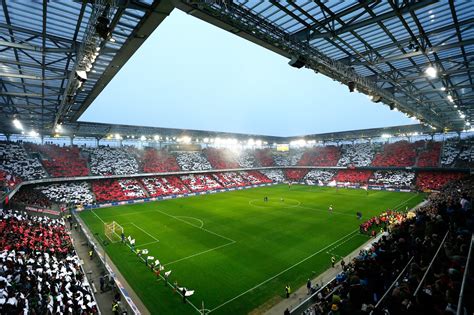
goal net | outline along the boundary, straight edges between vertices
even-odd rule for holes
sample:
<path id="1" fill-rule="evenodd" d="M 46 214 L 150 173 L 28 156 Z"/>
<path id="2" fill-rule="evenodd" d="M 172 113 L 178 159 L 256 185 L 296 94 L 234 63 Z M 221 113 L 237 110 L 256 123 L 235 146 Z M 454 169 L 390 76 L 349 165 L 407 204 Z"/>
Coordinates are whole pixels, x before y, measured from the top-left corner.
<path id="1" fill-rule="evenodd" d="M 115 221 L 108 223 L 104 223 L 104 233 L 107 238 L 113 243 L 120 242 L 121 240 L 121 236 L 123 232 L 124 231 L 122 226 L 121 226 L 116 222 Z"/>

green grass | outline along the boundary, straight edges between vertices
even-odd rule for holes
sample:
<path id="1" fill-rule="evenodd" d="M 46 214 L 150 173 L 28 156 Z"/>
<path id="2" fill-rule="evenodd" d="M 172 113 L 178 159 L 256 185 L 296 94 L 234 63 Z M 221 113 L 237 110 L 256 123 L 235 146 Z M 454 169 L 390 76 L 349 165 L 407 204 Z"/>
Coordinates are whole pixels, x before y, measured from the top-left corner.
<path id="1" fill-rule="evenodd" d="M 103 222 L 115 221 L 124 226 L 126 236 L 130 234 L 136 239 L 136 245 L 151 243 L 141 248 L 146 248 L 165 265 L 166 270 L 172 269 L 170 280 L 197 291 L 189 300 L 200 309 L 202 303 L 215 314 L 246 314 L 269 300 L 276 301 L 284 296 L 284 287 L 288 282 L 294 290 L 303 285 L 308 277 L 316 276 L 331 266 L 328 251 L 340 256 L 346 255 L 367 241 L 367 237 L 356 232 L 360 223 L 356 218 L 356 211 L 362 211 L 364 220 L 389 208 L 404 209 L 418 204 L 423 198 L 422 194 L 341 189 L 301 186 L 278 185 L 274 186 L 148 203 L 107 208 L 91 211 L 85 211 L 79 214 L 94 234 L 98 233 L 103 237 Z M 106 246 L 106 250 L 122 274 L 140 297 L 152 314 L 190 314 L 197 313 L 190 305 L 182 303 L 180 297 L 156 278 L 125 245 L 118 243 Z M 334 213 L 328 213 L 328 206 L 333 204 Z M 263 203 L 263 196 L 269 196 L 270 202 Z"/>

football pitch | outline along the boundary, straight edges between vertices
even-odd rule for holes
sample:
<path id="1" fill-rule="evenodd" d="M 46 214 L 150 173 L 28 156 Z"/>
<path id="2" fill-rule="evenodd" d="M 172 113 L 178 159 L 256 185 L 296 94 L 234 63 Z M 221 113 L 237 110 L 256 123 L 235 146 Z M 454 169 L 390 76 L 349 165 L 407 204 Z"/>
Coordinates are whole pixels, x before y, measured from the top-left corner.
<path id="1" fill-rule="evenodd" d="M 165 271 L 172 270 L 169 281 L 196 291 L 185 305 L 178 294 L 152 273 L 126 245 L 119 243 L 110 243 L 104 248 L 121 273 L 152 314 L 196 314 L 202 305 L 213 314 L 246 314 L 266 303 L 275 303 L 285 297 L 284 286 L 289 283 L 293 291 L 305 284 L 308 277 L 312 278 L 330 268 L 330 255 L 345 256 L 367 241 L 369 237 L 359 234 L 359 223 L 388 209 L 404 210 L 421 202 L 424 196 L 416 193 L 373 191 L 294 185 L 289 189 L 287 185 L 271 186 L 162 201 L 82 211 L 80 216 L 92 232 L 104 239 L 104 223 L 115 221 L 124 227 L 125 236 L 131 235 L 136 241 L 136 248 L 149 250 L 148 256 L 153 256 L 164 265 Z M 356 218 L 356 211 L 363 212 L 362 221 Z M 328 212 L 329 205 L 333 205 L 333 213 Z M 263 199 L 266 195 L 270 199 L 266 203 Z"/>

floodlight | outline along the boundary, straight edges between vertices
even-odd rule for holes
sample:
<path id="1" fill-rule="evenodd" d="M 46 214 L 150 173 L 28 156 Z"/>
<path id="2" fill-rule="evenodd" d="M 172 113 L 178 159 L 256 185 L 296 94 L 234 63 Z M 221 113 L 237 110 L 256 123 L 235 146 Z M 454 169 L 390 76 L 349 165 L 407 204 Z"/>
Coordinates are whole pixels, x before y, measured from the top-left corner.
<path id="1" fill-rule="evenodd" d="M 34 137 L 38 137 L 39 135 L 39 133 L 34 130 L 31 130 L 29 133 L 30 136 Z"/>
<path id="2" fill-rule="evenodd" d="M 428 66 L 430 67 L 426 68 L 425 73 L 428 77 L 432 78 L 436 78 L 437 76 L 437 69 L 434 67 L 432 66 Z"/>
<path id="3" fill-rule="evenodd" d="M 143 134 L 140 138 L 141 141 L 145 141 L 146 139 L 146 138 Z"/>
<path id="4" fill-rule="evenodd" d="M 85 81 L 86 79 L 87 81 L 87 74 L 85 70 L 76 70 L 76 74 L 79 78 L 80 79 Z"/>
<path id="5" fill-rule="evenodd" d="M 158 141 L 159 139 L 159 135 L 155 135 L 154 138 L 155 141 Z"/>
<path id="6" fill-rule="evenodd" d="M 15 118 L 13 121 L 14 126 L 18 129 L 23 130 L 23 127 L 21 123 L 18 119 Z"/>
<path id="7" fill-rule="evenodd" d="M 450 95 L 448 95 L 447 98 L 450 102 L 454 102 L 454 100 L 452 96 Z"/>

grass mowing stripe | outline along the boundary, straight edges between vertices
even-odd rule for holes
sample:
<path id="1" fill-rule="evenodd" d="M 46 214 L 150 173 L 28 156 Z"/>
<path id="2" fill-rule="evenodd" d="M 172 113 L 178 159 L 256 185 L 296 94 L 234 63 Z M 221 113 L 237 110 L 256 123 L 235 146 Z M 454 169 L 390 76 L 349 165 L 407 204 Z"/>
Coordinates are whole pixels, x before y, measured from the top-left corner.
<path id="1" fill-rule="evenodd" d="M 130 222 L 131 224 L 143 232 L 149 236 L 157 242 L 159 242 L 159 240 L 155 237 L 140 227 L 134 223 L 132 222 Z"/>
<path id="2" fill-rule="evenodd" d="M 222 248 L 236 243 L 237 242 L 233 241 L 228 243 L 209 249 L 204 251 L 179 259 L 166 263 L 162 264 L 165 266 L 168 266 L 175 263 L 189 259 L 206 253 Z"/>
<path id="3" fill-rule="evenodd" d="M 227 240 L 230 242 L 231 242 L 235 243 L 236 241 L 227 237 L 223 236 L 219 234 L 209 230 L 202 227 L 200 227 L 189 222 L 180 218 L 179 216 L 174 216 L 160 210 L 156 209 L 155 210 L 155 211 L 163 214 L 170 217 L 187 224 L 192 226 L 198 229 L 200 229 L 204 231 L 219 237 Z"/>
<path id="4" fill-rule="evenodd" d="M 151 249 L 151 254 L 159 257 L 162 262 L 182 261 L 167 266 L 172 272 L 167 284 L 149 272 L 141 261 L 121 244 L 109 244 L 105 249 L 121 273 L 140 297 L 152 314 L 195 314 L 197 310 L 194 306 L 182 303 L 180 295 L 171 293 L 170 285 L 176 281 L 181 285 L 196 290 L 190 299 L 198 308 L 204 300 L 208 309 L 219 306 L 211 315 L 232 314 L 247 314 L 260 305 L 283 298 L 283 288 L 287 283 L 296 288 L 305 285 L 308 275 L 315 275 L 324 272 L 331 265 L 326 252 L 340 256 L 345 256 L 364 243 L 366 239 L 349 234 L 346 238 L 340 238 L 360 226 L 355 214 L 356 210 L 363 212 L 369 218 L 389 209 L 407 204 L 410 208 L 421 201 L 424 195 L 420 194 L 416 197 L 411 193 L 389 192 L 366 192 L 362 190 L 319 188 L 295 185 L 289 190 L 286 184 L 267 187 L 154 202 L 96 209 L 79 213 L 96 237 L 104 236 L 103 221 L 109 222 L 116 221 L 137 238 L 137 245 L 150 243 L 155 240 L 129 222 L 131 222 L 158 238 L 160 242 L 142 247 Z M 268 278 L 280 273 L 284 268 L 289 270 L 242 296 L 241 293 L 256 286 Z M 254 204 L 263 205 L 263 196 L 268 196 L 272 202 L 262 207 L 249 206 L 249 200 L 256 200 Z M 325 251 L 289 269 L 287 269 L 325 246 Z M 337 212 L 332 216 L 327 209 L 332 204 Z M 295 207 L 299 200 L 302 207 L 288 208 L 288 203 Z M 317 211 L 305 210 L 302 206 L 319 210 Z M 233 302 L 225 303 L 239 295 Z M 232 239 L 237 241 L 231 247 Z"/>
<path id="5" fill-rule="evenodd" d="M 251 291 L 259 287 L 272 280 L 286 272 L 291 269 L 301 264 L 311 258 L 326 250 L 333 245 L 339 242 L 353 234 L 359 231 L 359 229 L 356 229 L 341 238 L 310 255 L 298 262 L 287 268 L 275 275 L 262 282 L 251 288 L 245 291 L 231 299 L 214 308 L 209 311 L 209 313 L 212 312 L 237 299 Z"/>
<path id="6" fill-rule="evenodd" d="M 97 215 L 92 208 L 91 211 L 101 222 L 105 224 L 105 223 L 102 218 Z"/>

